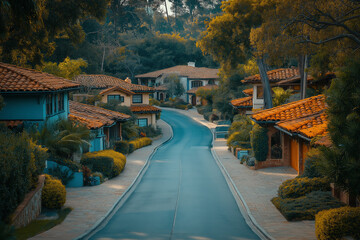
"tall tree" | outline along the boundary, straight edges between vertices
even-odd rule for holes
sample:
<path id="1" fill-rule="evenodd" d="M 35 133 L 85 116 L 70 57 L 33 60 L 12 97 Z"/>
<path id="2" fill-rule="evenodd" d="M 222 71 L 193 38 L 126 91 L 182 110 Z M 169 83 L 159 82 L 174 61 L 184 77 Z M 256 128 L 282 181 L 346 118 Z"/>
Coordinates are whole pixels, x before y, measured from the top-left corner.
<path id="1" fill-rule="evenodd" d="M 33 65 L 40 64 L 44 56 L 53 52 L 56 46 L 54 40 L 57 38 L 66 38 L 71 39 L 73 43 L 80 43 L 84 38 L 84 33 L 79 23 L 80 20 L 89 17 L 93 17 L 97 19 L 101 19 L 105 16 L 107 3 L 107 0 L 79 0 L 59 1 L 55 0 L 41 1 L 35 1 L 22 0 L 18 1 L 1 1 L 0 6 L 0 17 L 4 20 L 2 29 L 1 26 L 0 43 L 1 61 L 9 62 L 21 65 Z"/>

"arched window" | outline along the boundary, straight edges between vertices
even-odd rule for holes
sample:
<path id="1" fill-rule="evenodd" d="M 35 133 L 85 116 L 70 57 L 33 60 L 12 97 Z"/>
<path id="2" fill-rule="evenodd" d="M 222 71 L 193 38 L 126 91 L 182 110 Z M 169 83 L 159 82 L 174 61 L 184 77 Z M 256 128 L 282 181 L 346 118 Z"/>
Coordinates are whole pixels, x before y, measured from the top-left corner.
<path id="1" fill-rule="evenodd" d="M 272 135 L 271 138 L 271 159 L 282 159 L 282 148 L 281 139 L 281 135 L 279 131 L 278 131 Z"/>

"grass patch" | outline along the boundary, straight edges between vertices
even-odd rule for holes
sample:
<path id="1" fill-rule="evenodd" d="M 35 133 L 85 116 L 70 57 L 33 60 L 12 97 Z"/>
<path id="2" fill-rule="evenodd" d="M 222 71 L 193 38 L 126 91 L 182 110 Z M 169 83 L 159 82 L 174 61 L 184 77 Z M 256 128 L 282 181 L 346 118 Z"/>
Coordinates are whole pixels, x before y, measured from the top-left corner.
<path id="1" fill-rule="evenodd" d="M 15 230 L 15 235 L 17 240 L 24 240 L 39 234 L 46 231 L 63 222 L 63 221 L 66 217 L 72 210 L 71 208 L 65 208 L 57 211 L 59 217 L 57 219 L 51 220 L 35 220 L 26 226 Z"/>
<path id="2" fill-rule="evenodd" d="M 297 198 L 285 198 L 285 199 L 278 197 L 273 198 L 271 201 L 288 221 L 310 220 L 314 220 L 317 213 L 323 210 L 326 210 L 334 208 L 338 208 L 344 206 L 345 204 L 339 201 L 332 197 L 331 192 L 314 191 L 304 196 Z"/>

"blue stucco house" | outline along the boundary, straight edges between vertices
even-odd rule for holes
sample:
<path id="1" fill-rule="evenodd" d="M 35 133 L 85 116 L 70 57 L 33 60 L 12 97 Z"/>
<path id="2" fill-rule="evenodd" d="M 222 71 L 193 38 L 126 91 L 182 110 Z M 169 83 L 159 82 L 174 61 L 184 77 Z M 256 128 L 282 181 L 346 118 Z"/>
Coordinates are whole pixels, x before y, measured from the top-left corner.
<path id="1" fill-rule="evenodd" d="M 69 92 L 79 88 L 79 84 L 69 80 L 46 73 L 41 72 L 31 69 L 24 68 L 4 63 L 0 63 L 0 94 L 4 99 L 5 106 L 0 111 L 0 121 L 9 126 L 14 127 L 18 125 L 22 125 L 26 128 L 34 124 L 40 127 L 46 123 L 51 124 L 60 119 L 67 119 L 69 114 Z"/>

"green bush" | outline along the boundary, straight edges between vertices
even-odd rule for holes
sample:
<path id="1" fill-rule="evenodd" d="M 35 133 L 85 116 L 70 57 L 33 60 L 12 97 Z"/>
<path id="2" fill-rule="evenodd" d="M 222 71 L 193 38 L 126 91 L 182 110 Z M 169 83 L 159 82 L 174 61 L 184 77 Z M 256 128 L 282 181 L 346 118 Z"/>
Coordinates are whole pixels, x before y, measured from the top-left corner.
<path id="1" fill-rule="evenodd" d="M 139 132 L 143 132 L 145 133 L 147 137 L 155 137 L 161 135 L 161 133 L 162 133 L 160 128 L 156 128 L 152 126 L 146 126 L 144 127 L 139 127 Z"/>
<path id="2" fill-rule="evenodd" d="M 149 100 L 149 104 L 152 105 L 160 106 L 158 105 L 160 105 L 160 101 L 157 100 L 153 98 L 150 98 Z"/>
<path id="3" fill-rule="evenodd" d="M 227 145 L 230 147 L 234 147 L 249 148 L 251 147 L 250 142 L 250 137 L 247 131 L 246 130 L 242 130 L 242 131 L 232 133 L 228 139 L 227 140 Z"/>
<path id="4" fill-rule="evenodd" d="M 240 164 L 243 164 L 245 162 L 246 163 L 250 157 L 249 155 L 243 155 L 241 159 L 240 160 Z"/>
<path id="5" fill-rule="evenodd" d="M 81 161 L 82 164 L 87 166 L 88 167 L 94 172 L 100 172 L 107 177 L 112 178 L 118 176 L 124 168 L 126 163 L 126 157 L 122 154 L 113 150 L 105 150 L 101 151 L 88 153 L 85 153 Z"/>
<path id="6" fill-rule="evenodd" d="M 116 143 L 115 141 L 114 150 L 123 154 L 128 154 L 129 152 L 129 143 L 126 141 L 117 141 Z"/>
<path id="7" fill-rule="evenodd" d="M 187 109 L 187 105 L 184 104 L 181 104 L 173 106 L 177 109 L 182 109 L 183 110 Z"/>
<path id="8" fill-rule="evenodd" d="M 254 154 L 257 161 L 266 161 L 267 156 L 268 152 L 268 140 L 267 129 L 262 127 L 257 124 L 256 123 L 252 130 L 250 135 L 251 141 L 251 146 Z"/>
<path id="9" fill-rule="evenodd" d="M 57 165 L 58 166 L 48 169 L 48 174 L 58 179 L 65 185 L 74 178 L 74 172 L 73 172 L 69 169 L 62 168 L 61 166 Z"/>
<path id="10" fill-rule="evenodd" d="M 324 178 L 308 178 L 304 177 L 306 178 L 300 178 L 290 179 L 285 181 L 279 186 L 278 193 L 279 197 L 284 198 L 295 198 L 303 196 L 313 191 L 326 191 L 330 190 L 330 185 L 328 181 Z"/>
<path id="11" fill-rule="evenodd" d="M 59 209 L 65 204 L 66 200 L 66 191 L 65 187 L 61 182 L 60 180 L 50 177 L 52 176 L 46 175 L 44 187 L 43 186 L 41 200 L 44 207 L 51 209 Z"/>
<path id="12" fill-rule="evenodd" d="M 193 107 L 193 105 L 192 104 L 188 104 L 187 107 L 187 109 L 192 109 Z"/>
<path id="13" fill-rule="evenodd" d="M 135 151 L 136 149 L 134 144 L 130 143 L 129 144 L 129 153 L 131 153 Z"/>
<path id="14" fill-rule="evenodd" d="M 133 150 L 133 151 L 137 149 L 141 148 L 145 146 L 150 145 L 152 144 L 152 140 L 150 138 L 146 137 L 141 137 L 143 138 L 139 138 L 135 140 L 129 142 L 129 152 L 130 152 L 130 148 L 132 148 L 131 150 Z M 134 147 L 130 147 L 131 144 Z"/>
<path id="15" fill-rule="evenodd" d="M 212 107 L 210 105 L 207 105 L 203 106 L 198 106 L 197 109 L 198 113 L 202 115 L 203 115 L 208 112 L 212 112 Z"/>
<path id="16" fill-rule="evenodd" d="M 114 162 L 112 158 L 111 157 L 97 156 L 90 156 L 86 154 L 84 155 L 80 163 L 86 166 L 94 172 L 99 172 L 103 173 L 106 177 L 111 178 L 112 176 L 112 171 L 114 164 Z"/>
<path id="17" fill-rule="evenodd" d="M 8 216 L 15 210 L 19 203 L 23 200 L 25 196 L 37 183 L 39 173 L 42 173 L 45 165 L 45 161 L 47 157 L 46 149 L 34 144 L 25 133 L 19 134 L 15 134 L 7 129 L 2 129 L 0 132 L 0 189 L 1 196 L 0 201 L 0 220 L 5 221 L 9 220 Z"/>
<path id="18" fill-rule="evenodd" d="M 271 200 L 272 202 L 282 214 L 288 221 L 309 220 L 313 220 L 318 212 L 325 210 L 339 207 L 344 206 L 344 204 L 332 197 L 330 192 L 314 191 L 304 196 L 297 198 L 290 198 L 284 199 L 280 197 L 276 197 Z"/>
<path id="19" fill-rule="evenodd" d="M 319 171 L 318 162 L 320 161 L 322 152 L 318 149 L 316 148 L 312 148 L 307 154 L 306 158 L 305 159 L 305 166 L 304 171 L 302 175 L 302 177 L 314 178 L 317 177 L 323 177 L 323 176 Z"/>
<path id="20" fill-rule="evenodd" d="M 92 176 L 95 177 L 99 177 L 100 179 L 100 183 L 103 183 L 104 182 L 104 178 L 102 173 L 100 172 L 96 172 L 92 173 Z"/>
<path id="21" fill-rule="evenodd" d="M 252 122 L 250 118 L 246 116 L 238 114 L 237 116 L 236 114 L 231 125 L 229 129 L 229 135 L 233 134 L 235 132 L 242 131 L 246 131 L 248 136 L 250 136 L 250 131 L 252 130 L 253 126 Z"/>
<path id="22" fill-rule="evenodd" d="M 347 207 L 343 207 L 329 210 L 320 211 L 315 217 L 315 232 L 317 239 L 322 240 L 331 240 L 342 239 L 348 235 L 354 239 L 360 239 L 360 207 L 355 208 L 346 206 Z"/>
<path id="23" fill-rule="evenodd" d="M 211 114 L 212 116 L 212 112 L 204 112 L 203 116 L 205 120 L 209 121 L 210 119 Z"/>

